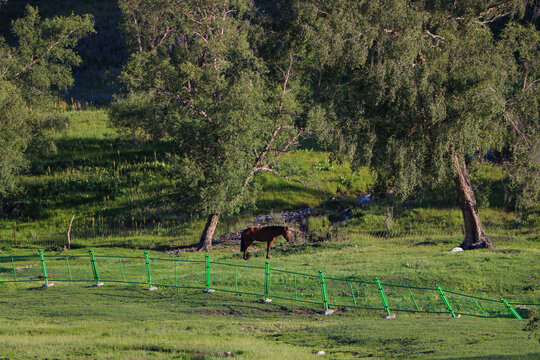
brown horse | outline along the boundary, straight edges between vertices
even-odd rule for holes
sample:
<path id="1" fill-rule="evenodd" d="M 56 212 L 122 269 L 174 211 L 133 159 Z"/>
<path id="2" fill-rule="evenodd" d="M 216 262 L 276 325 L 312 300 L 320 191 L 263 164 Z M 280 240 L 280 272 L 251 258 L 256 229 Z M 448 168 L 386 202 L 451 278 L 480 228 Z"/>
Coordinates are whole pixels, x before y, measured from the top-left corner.
<path id="1" fill-rule="evenodd" d="M 284 226 L 268 226 L 260 228 L 256 227 L 246 228 L 241 234 L 241 252 L 244 252 L 243 258 L 248 261 L 249 257 L 247 251 L 249 246 L 255 241 L 263 242 L 267 242 L 267 258 L 270 259 L 270 249 L 271 245 L 275 238 L 281 235 L 289 242 L 291 242 L 290 233 L 289 229 Z"/>

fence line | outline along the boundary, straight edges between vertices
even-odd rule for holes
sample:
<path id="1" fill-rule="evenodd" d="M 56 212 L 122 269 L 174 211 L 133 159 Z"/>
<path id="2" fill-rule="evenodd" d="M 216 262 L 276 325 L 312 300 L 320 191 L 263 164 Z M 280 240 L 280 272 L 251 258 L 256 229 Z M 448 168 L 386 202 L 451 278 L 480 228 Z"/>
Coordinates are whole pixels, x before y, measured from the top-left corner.
<path id="1" fill-rule="evenodd" d="M 520 314 L 512 305 L 540 306 L 536 303 L 509 302 L 503 298 L 495 299 L 467 294 L 443 288 L 439 285 L 429 286 L 419 286 L 384 283 L 377 276 L 371 281 L 333 277 L 326 277 L 320 269 L 316 275 L 272 268 L 267 260 L 264 267 L 211 261 L 208 254 L 201 260 L 176 259 L 151 257 L 146 250 L 143 256 L 127 256 L 99 255 L 90 249 L 88 255 L 47 255 L 40 249 L 37 254 L 26 255 L 0 256 L 0 283 L 43 282 L 43 287 L 54 286 L 53 282 L 88 282 L 101 287 L 105 282 L 147 285 L 149 290 L 162 287 L 201 289 L 205 292 L 220 291 L 261 297 L 260 301 L 269 302 L 273 298 L 322 306 L 324 314 L 329 313 L 331 307 L 376 310 L 384 311 L 386 315 L 396 312 L 447 314 L 457 318 L 462 315 L 488 318 L 509 317 L 520 319 L 530 314 Z M 39 265 L 27 263 L 37 259 Z"/>

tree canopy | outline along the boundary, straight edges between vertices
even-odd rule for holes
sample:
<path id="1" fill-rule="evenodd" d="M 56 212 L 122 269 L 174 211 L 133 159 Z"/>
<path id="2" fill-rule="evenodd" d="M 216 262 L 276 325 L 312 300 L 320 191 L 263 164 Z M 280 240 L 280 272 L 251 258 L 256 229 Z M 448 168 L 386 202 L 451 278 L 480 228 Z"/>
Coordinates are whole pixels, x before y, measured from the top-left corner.
<path id="1" fill-rule="evenodd" d="M 267 40 L 263 29 L 257 24 L 258 16 L 250 1 L 239 0 L 216 3 L 212 1 L 197 1 L 180 4 L 163 1 L 150 4 L 144 1 L 125 1 L 122 6 L 125 12 L 125 28 L 132 45 L 132 55 L 121 76 L 128 94 L 112 104 L 110 114 L 114 123 L 157 140 L 166 138 L 175 144 L 177 174 L 184 177 L 185 184 L 180 195 L 186 204 L 192 204 L 194 213 L 208 216 L 207 227 L 201 239 L 201 247 L 209 249 L 219 215 L 234 212 L 251 201 L 252 181 L 256 174 L 264 171 L 283 176 L 272 167 L 273 162 L 285 152 L 294 148 L 303 129 L 299 119 L 303 110 L 299 100 L 299 89 L 295 75 L 295 65 L 299 61 L 291 45 L 282 40 L 271 58 L 265 58 L 261 49 Z"/>
<path id="2" fill-rule="evenodd" d="M 538 31 L 530 24 L 521 25 L 525 11 L 524 2 L 512 1 L 495 4 L 491 1 L 461 2 L 360 1 L 352 3 L 344 1 L 312 2 L 297 2 L 304 30 L 311 38 L 308 53 L 315 57 L 314 69 L 324 84 L 316 90 L 326 112 L 325 121 L 312 124 L 338 149 L 344 149 L 344 139 L 351 148 L 354 161 L 371 166 L 377 174 L 380 188 L 394 188 L 402 200 L 428 184 L 438 183 L 452 176 L 456 181 L 456 187 L 465 222 L 466 238 L 464 248 L 491 246 L 478 218 L 475 200 L 466 165 L 466 156 L 516 146 L 513 155 L 517 159 L 524 155 L 530 171 L 515 170 L 526 180 L 537 168 L 528 153 L 538 147 L 538 89 L 537 85 Z M 528 109 L 525 114 L 521 106 Z"/>
<path id="3" fill-rule="evenodd" d="M 51 149 L 54 145 L 44 134 L 45 130 L 60 126 L 66 120 L 56 114 L 52 107 L 54 91 L 66 88 L 72 84 L 71 68 L 81 60 L 73 49 L 79 39 L 93 31 L 92 19 L 88 16 L 55 17 L 50 19 L 41 19 L 36 8 L 27 6 L 25 16 L 12 22 L 12 30 L 17 42 L 10 44 L 0 37 L 0 146 L 2 153 L 0 160 L 0 198 L 17 189 L 17 176 L 28 166 L 29 156 L 43 150 Z"/>

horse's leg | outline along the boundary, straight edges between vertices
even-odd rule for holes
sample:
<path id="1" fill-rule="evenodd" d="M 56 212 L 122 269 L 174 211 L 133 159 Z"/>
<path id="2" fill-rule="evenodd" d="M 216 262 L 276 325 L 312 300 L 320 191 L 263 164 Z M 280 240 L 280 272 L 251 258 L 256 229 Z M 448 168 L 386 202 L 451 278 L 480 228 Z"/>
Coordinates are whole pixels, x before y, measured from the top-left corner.
<path id="1" fill-rule="evenodd" d="M 249 257 L 247 251 L 249 247 L 252 243 L 253 242 L 246 239 L 245 244 L 244 254 L 244 258 L 245 260 L 249 260 Z"/>
<path id="2" fill-rule="evenodd" d="M 275 238 L 273 239 L 268 242 L 267 243 L 267 254 L 266 258 L 269 259 L 270 259 L 270 251 L 271 245 L 272 243 Z"/>

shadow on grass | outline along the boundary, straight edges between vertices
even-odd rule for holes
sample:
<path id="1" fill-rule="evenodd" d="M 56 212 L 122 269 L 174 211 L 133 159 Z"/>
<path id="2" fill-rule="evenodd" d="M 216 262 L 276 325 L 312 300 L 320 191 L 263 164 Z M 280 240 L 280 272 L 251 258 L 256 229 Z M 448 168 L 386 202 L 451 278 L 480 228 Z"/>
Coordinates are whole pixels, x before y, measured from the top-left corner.
<path id="1" fill-rule="evenodd" d="M 64 171 L 68 169 L 90 167 L 112 168 L 113 161 L 118 165 L 124 163 L 137 164 L 142 164 L 155 161 L 155 160 L 162 161 L 167 155 L 174 150 L 172 143 L 163 143 L 135 145 L 125 140 L 117 138 L 62 138 L 55 141 L 58 149 L 57 154 L 50 154 L 42 157 L 34 161 L 32 165 L 32 172 L 36 175 L 44 174 L 50 166 L 52 171 Z"/>

